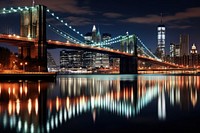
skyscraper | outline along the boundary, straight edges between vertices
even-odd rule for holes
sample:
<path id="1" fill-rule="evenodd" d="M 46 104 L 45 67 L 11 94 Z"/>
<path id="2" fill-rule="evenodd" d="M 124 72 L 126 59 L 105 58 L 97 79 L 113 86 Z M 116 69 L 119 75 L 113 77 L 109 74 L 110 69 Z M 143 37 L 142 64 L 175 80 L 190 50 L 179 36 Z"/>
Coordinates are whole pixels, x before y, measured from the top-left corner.
<path id="1" fill-rule="evenodd" d="M 109 62 L 109 58 L 108 54 L 97 53 L 85 51 L 83 57 L 83 66 L 87 68 L 88 67 L 94 67 L 98 68 L 103 67 L 108 68 L 110 66 Z M 104 33 L 102 37 L 99 29 L 97 30 L 95 25 L 93 25 L 92 32 L 89 32 L 84 36 L 85 40 L 86 43 L 92 45 L 90 44 L 95 44 L 99 46 L 100 42 L 103 41 L 104 41 L 111 38 L 111 35 L 107 33 L 106 34 Z"/>
<path id="2" fill-rule="evenodd" d="M 175 48 L 176 44 L 174 43 L 170 43 L 170 57 L 175 57 Z"/>
<path id="3" fill-rule="evenodd" d="M 82 51 L 69 51 L 63 50 L 61 51 L 60 52 L 60 68 L 78 68 L 82 67 Z"/>
<path id="4" fill-rule="evenodd" d="M 187 34 L 181 34 L 180 37 L 180 54 L 181 56 L 185 55 L 189 55 L 189 35 Z"/>
<path id="5" fill-rule="evenodd" d="M 198 52 L 195 44 L 193 44 L 191 49 L 190 52 L 190 61 L 189 65 L 193 67 L 198 66 Z"/>
<path id="6" fill-rule="evenodd" d="M 165 55 L 165 31 L 166 29 L 164 24 L 163 26 L 162 19 L 162 14 L 161 17 L 161 24 L 157 26 L 158 36 L 157 35 L 158 42 L 158 46 L 157 47 L 159 54 L 160 58 L 163 59 L 164 59 Z"/>
<path id="7" fill-rule="evenodd" d="M 68 62 L 67 59 L 67 51 L 66 50 L 62 50 L 61 52 L 60 50 L 60 68 L 67 68 L 68 63 L 67 65 Z"/>

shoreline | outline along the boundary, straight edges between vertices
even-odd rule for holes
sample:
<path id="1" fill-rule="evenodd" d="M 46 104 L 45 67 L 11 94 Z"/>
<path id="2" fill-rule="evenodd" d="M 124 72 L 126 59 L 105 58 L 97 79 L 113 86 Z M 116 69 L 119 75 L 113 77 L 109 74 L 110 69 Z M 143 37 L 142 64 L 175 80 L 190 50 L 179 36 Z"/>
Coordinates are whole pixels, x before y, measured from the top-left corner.
<path id="1" fill-rule="evenodd" d="M 52 72 L 11 72 L 1 73 L 0 71 L 0 80 L 15 80 L 19 79 L 20 80 L 29 80 L 27 79 L 36 80 L 55 80 L 57 75 L 56 73 Z"/>

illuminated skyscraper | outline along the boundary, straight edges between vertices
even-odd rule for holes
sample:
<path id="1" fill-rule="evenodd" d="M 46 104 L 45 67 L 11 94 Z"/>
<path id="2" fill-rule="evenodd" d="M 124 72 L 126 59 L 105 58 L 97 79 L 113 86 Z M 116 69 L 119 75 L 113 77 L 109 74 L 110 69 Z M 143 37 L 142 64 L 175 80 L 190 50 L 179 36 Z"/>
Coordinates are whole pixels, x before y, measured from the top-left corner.
<path id="1" fill-rule="evenodd" d="M 82 67 L 82 51 L 69 51 L 63 50 L 61 51 L 60 52 L 60 68 L 78 68 Z"/>
<path id="2" fill-rule="evenodd" d="M 198 59 L 198 53 L 197 48 L 195 44 L 193 44 L 191 49 L 190 52 L 190 66 L 195 67 L 196 65 L 197 67 L 199 63 L 197 62 L 199 62 Z"/>
<path id="3" fill-rule="evenodd" d="M 197 49 L 195 44 L 193 44 L 191 49 L 190 52 L 192 54 L 197 54 Z"/>
<path id="4" fill-rule="evenodd" d="M 185 55 L 189 55 L 189 35 L 187 34 L 181 34 L 180 37 L 180 50 L 181 56 Z"/>
<path id="5" fill-rule="evenodd" d="M 160 58 L 163 59 L 164 59 L 165 55 L 165 29 L 166 31 L 165 25 L 162 24 L 162 15 L 161 18 L 161 22 L 160 26 L 159 24 L 157 28 L 158 34 L 157 38 L 158 36 L 158 44 L 157 48 L 159 53 Z"/>
<path id="6" fill-rule="evenodd" d="M 85 51 L 83 57 L 83 66 L 87 68 L 90 67 L 100 68 L 101 67 L 108 68 L 110 66 L 109 61 L 109 56 L 107 54 L 97 53 Z M 92 32 L 87 32 L 89 33 L 85 34 L 84 39 L 85 37 L 85 42 L 90 45 L 93 44 L 99 45 L 101 41 L 103 41 L 107 40 L 111 38 L 111 35 L 107 33 L 104 33 L 102 37 L 99 28 L 98 31 L 95 25 L 94 26 L 93 24 Z"/>

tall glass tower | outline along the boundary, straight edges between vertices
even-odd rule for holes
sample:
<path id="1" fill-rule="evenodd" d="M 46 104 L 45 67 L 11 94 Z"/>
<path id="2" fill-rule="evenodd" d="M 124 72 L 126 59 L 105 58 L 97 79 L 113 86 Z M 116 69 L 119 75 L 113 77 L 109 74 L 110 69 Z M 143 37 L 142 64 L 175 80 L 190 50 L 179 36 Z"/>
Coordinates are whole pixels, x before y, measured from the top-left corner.
<path id="1" fill-rule="evenodd" d="M 166 29 L 164 24 L 163 26 L 162 19 L 162 14 L 161 17 L 161 22 L 160 26 L 159 24 L 157 28 L 158 34 L 157 38 L 158 36 L 158 48 L 157 46 L 159 54 L 159 55 L 161 59 L 164 59 L 165 55 L 165 31 Z"/>

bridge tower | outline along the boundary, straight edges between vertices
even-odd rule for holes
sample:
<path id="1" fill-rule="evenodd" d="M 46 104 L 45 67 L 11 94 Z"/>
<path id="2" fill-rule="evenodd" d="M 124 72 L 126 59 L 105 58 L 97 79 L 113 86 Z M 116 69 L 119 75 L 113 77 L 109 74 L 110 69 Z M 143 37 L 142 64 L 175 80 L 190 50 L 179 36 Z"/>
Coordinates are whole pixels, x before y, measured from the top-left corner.
<path id="1" fill-rule="evenodd" d="M 138 65 L 137 48 L 137 40 L 135 36 L 136 35 L 130 35 L 132 36 L 126 35 L 128 36 L 123 36 L 122 39 L 120 46 L 121 48 L 120 50 L 123 52 L 129 53 L 133 55 L 134 56 L 129 57 L 125 56 L 120 57 L 120 74 L 137 74 L 138 72 Z"/>
<path id="2" fill-rule="evenodd" d="M 22 46 L 18 47 L 19 53 L 20 58 L 28 62 L 27 69 L 28 67 L 28 71 L 47 71 L 47 56 L 46 29 L 46 7 L 42 5 L 36 5 L 31 8 L 27 10 L 21 12 L 20 25 L 20 35 L 24 37 L 36 38 L 34 39 L 38 40 L 33 44 L 35 45 L 29 44 L 31 45 Z"/>

